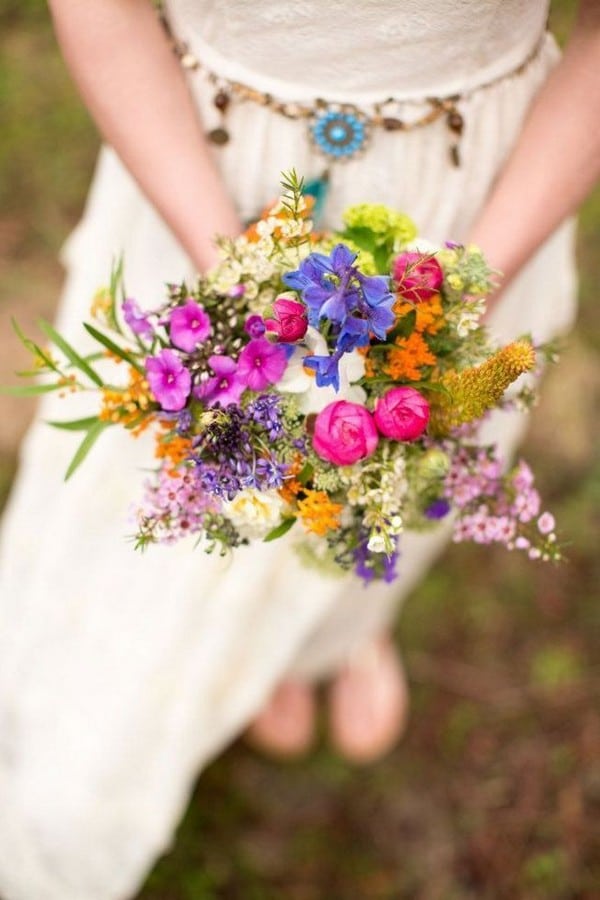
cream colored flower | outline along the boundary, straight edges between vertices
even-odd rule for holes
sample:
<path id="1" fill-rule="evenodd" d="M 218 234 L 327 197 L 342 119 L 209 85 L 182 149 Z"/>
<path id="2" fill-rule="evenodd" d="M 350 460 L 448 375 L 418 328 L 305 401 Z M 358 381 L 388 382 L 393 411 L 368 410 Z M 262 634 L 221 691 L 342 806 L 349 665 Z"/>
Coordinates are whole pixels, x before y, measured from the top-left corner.
<path id="1" fill-rule="evenodd" d="M 276 526 L 280 523 L 282 513 L 285 507 L 285 502 L 275 490 L 260 491 L 253 488 L 249 488 L 240 492 L 234 499 L 223 504 L 223 511 L 243 537 L 251 539 L 264 537 Z"/>

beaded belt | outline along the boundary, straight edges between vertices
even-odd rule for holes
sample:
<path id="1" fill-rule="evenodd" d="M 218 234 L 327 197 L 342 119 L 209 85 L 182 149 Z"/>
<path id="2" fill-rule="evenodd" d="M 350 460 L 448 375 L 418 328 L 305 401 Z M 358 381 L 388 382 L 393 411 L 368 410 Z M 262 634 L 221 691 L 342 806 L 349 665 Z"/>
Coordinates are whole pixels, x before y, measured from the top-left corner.
<path id="1" fill-rule="evenodd" d="M 420 107 L 427 106 L 426 112 L 413 119 L 403 119 L 397 113 L 412 101 L 399 100 L 392 97 L 361 107 L 346 103 L 337 103 L 317 98 L 311 104 L 285 101 L 236 81 L 229 80 L 206 68 L 190 50 L 188 45 L 174 36 L 163 10 L 159 8 L 159 16 L 174 51 L 184 68 L 189 71 L 202 71 L 216 90 L 212 102 L 221 115 L 221 123 L 206 134 L 215 145 L 225 145 L 231 138 L 226 123 L 226 114 L 233 100 L 252 101 L 290 119 L 304 120 L 308 127 L 308 134 L 315 147 L 329 162 L 349 160 L 366 150 L 372 132 L 378 128 L 391 132 L 402 132 L 424 127 L 444 117 L 450 136 L 450 158 L 455 167 L 460 165 L 459 145 L 464 126 L 464 118 L 456 105 L 476 91 L 490 86 L 510 77 L 521 74 L 538 55 L 544 42 L 545 32 L 526 59 L 514 69 L 463 93 L 442 97 L 427 97 L 411 103 Z"/>

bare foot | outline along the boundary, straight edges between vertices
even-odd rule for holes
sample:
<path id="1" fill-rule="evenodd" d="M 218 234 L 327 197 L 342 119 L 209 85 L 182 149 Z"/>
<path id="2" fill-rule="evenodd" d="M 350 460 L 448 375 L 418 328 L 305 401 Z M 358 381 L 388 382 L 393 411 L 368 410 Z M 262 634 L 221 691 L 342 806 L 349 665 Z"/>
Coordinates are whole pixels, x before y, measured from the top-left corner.
<path id="1" fill-rule="evenodd" d="M 333 681 L 329 689 L 330 723 L 330 737 L 333 747 L 344 757 L 353 763 L 368 763 L 379 759 L 394 747 L 405 730 L 408 711 L 408 692 L 403 668 L 398 653 L 389 637 L 384 636 L 371 643 L 342 670 Z"/>
<path id="2" fill-rule="evenodd" d="M 296 681 L 284 681 L 278 687 L 267 704 L 255 719 L 245 734 L 249 742 L 262 751 L 281 758 L 290 758 L 303 755 L 309 750 L 313 742 L 315 733 L 315 699 L 313 691 L 309 685 Z"/>

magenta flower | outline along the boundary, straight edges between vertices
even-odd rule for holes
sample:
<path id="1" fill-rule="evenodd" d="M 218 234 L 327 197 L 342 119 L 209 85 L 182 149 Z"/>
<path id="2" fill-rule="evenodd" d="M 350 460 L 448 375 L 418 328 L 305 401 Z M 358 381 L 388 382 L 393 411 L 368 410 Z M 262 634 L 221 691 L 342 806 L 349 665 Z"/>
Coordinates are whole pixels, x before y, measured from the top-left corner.
<path id="1" fill-rule="evenodd" d="M 393 387 L 377 400 L 374 416 L 377 427 L 381 434 L 394 440 L 405 441 L 411 441 L 417 439 L 425 430 L 429 421 L 430 411 L 429 403 L 418 391 L 409 386 Z"/>
<path id="2" fill-rule="evenodd" d="M 134 299 L 128 298 L 122 301 L 122 309 L 124 318 L 126 323 L 133 333 L 141 337 L 152 339 L 154 334 L 154 330 L 146 314 L 144 314 Z"/>
<path id="3" fill-rule="evenodd" d="M 246 386 L 254 391 L 264 390 L 268 385 L 277 383 L 282 377 L 287 365 L 287 356 L 284 350 L 276 345 L 272 344 L 264 338 L 252 339 L 243 349 L 240 354 L 238 364 L 238 375 Z"/>
<path id="4" fill-rule="evenodd" d="M 379 438 L 373 417 L 369 411 L 362 405 L 348 401 L 340 400 L 331 403 L 318 413 L 314 424 L 313 445 L 316 452 L 321 458 L 340 466 L 350 465 L 371 455 L 376 449 Z"/>
<path id="5" fill-rule="evenodd" d="M 203 308 L 192 299 L 188 298 L 185 304 L 176 308 L 171 312 L 169 320 L 169 331 L 171 342 L 175 347 L 190 353 L 211 334 L 211 323 L 208 315 Z"/>
<path id="6" fill-rule="evenodd" d="M 245 388 L 245 383 L 239 376 L 237 363 L 230 357 L 223 355 L 212 355 L 208 361 L 216 376 L 210 378 L 199 386 L 194 392 L 195 396 L 212 406 L 218 403 L 223 407 L 233 403 L 237 404 Z"/>
<path id="7" fill-rule="evenodd" d="M 244 325 L 245 332 L 252 338 L 259 338 L 263 336 L 266 329 L 265 322 L 261 315 L 253 314 L 248 317 Z"/>
<path id="8" fill-rule="evenodd" d="M 179 411 L 184 407 L 191 390 L 191 374 L 183 365 L 180 359 L 172 350 L 164 349 L 157 356 L 149 356 L 145 362 L 146 373 L 150 388 L 156 400 L 165 411 Z"/>
<path id="9" fill-rule="evenodd" d="M 273 302 L 274 318 L 265 321 L 267 328 L 276 334 L 279 341 L 293 343 L 304 337 L 308 327 L 307 308 L 303 303 L 283 297 L 279 297 Z"/>

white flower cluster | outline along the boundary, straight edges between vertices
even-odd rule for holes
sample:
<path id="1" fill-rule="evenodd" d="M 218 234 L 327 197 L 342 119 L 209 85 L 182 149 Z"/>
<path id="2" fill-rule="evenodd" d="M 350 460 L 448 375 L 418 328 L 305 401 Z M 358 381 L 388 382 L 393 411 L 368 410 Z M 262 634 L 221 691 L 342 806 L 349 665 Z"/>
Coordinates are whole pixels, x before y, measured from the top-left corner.
<path id="1" fill-rule="evenodd" d="M 275 288 L 270 286 L 269 282 L 273 281 L 279 270 L 276 260 L 273 256 L 273 243 L 270 237 L 252 243 L 242 236 L 229 246 L 220 248 L 225 258 L 209 274 L 209 282 L 216 292 L 227 295 L 243 284 L 244 289 L 244 297 L 250 303 L 263 295 L 266 289 L 268 294 L 264 307 L 275 298 Z"/>
<path id="2" fill-rule="evenodd" d="M 464 338 L 468 336 L 469 332 L 473 331 L 480 327 L 481 323 L 481 317 L 485 310 L 485 298 L 478 298 L 474 300 L 463 301 L 462 307 L 454 310 L 457 314 L 452 317 L 447 317 L 448 321 L 455 325 L 456 331 L 460 338 Z"/>
<path id="3" fill-rule="evenodd" d="M 392 449 L 386 446 L 383 455 L 367 463 L 363 462 L 361 467 L 354 467 L 342 470 L 342 479 L 346 487 L 347 500 L 350 505 L 364 509 L 363 524 L 369 532 L 368 548 L 371 552 L 391 554 L 394 550 L 396 543 L 395 539 L 403 530 L 402 508 L 408 493 L 408 482 L 406 476 L 406 462 L 404 446 L 398 444 Z"/>

